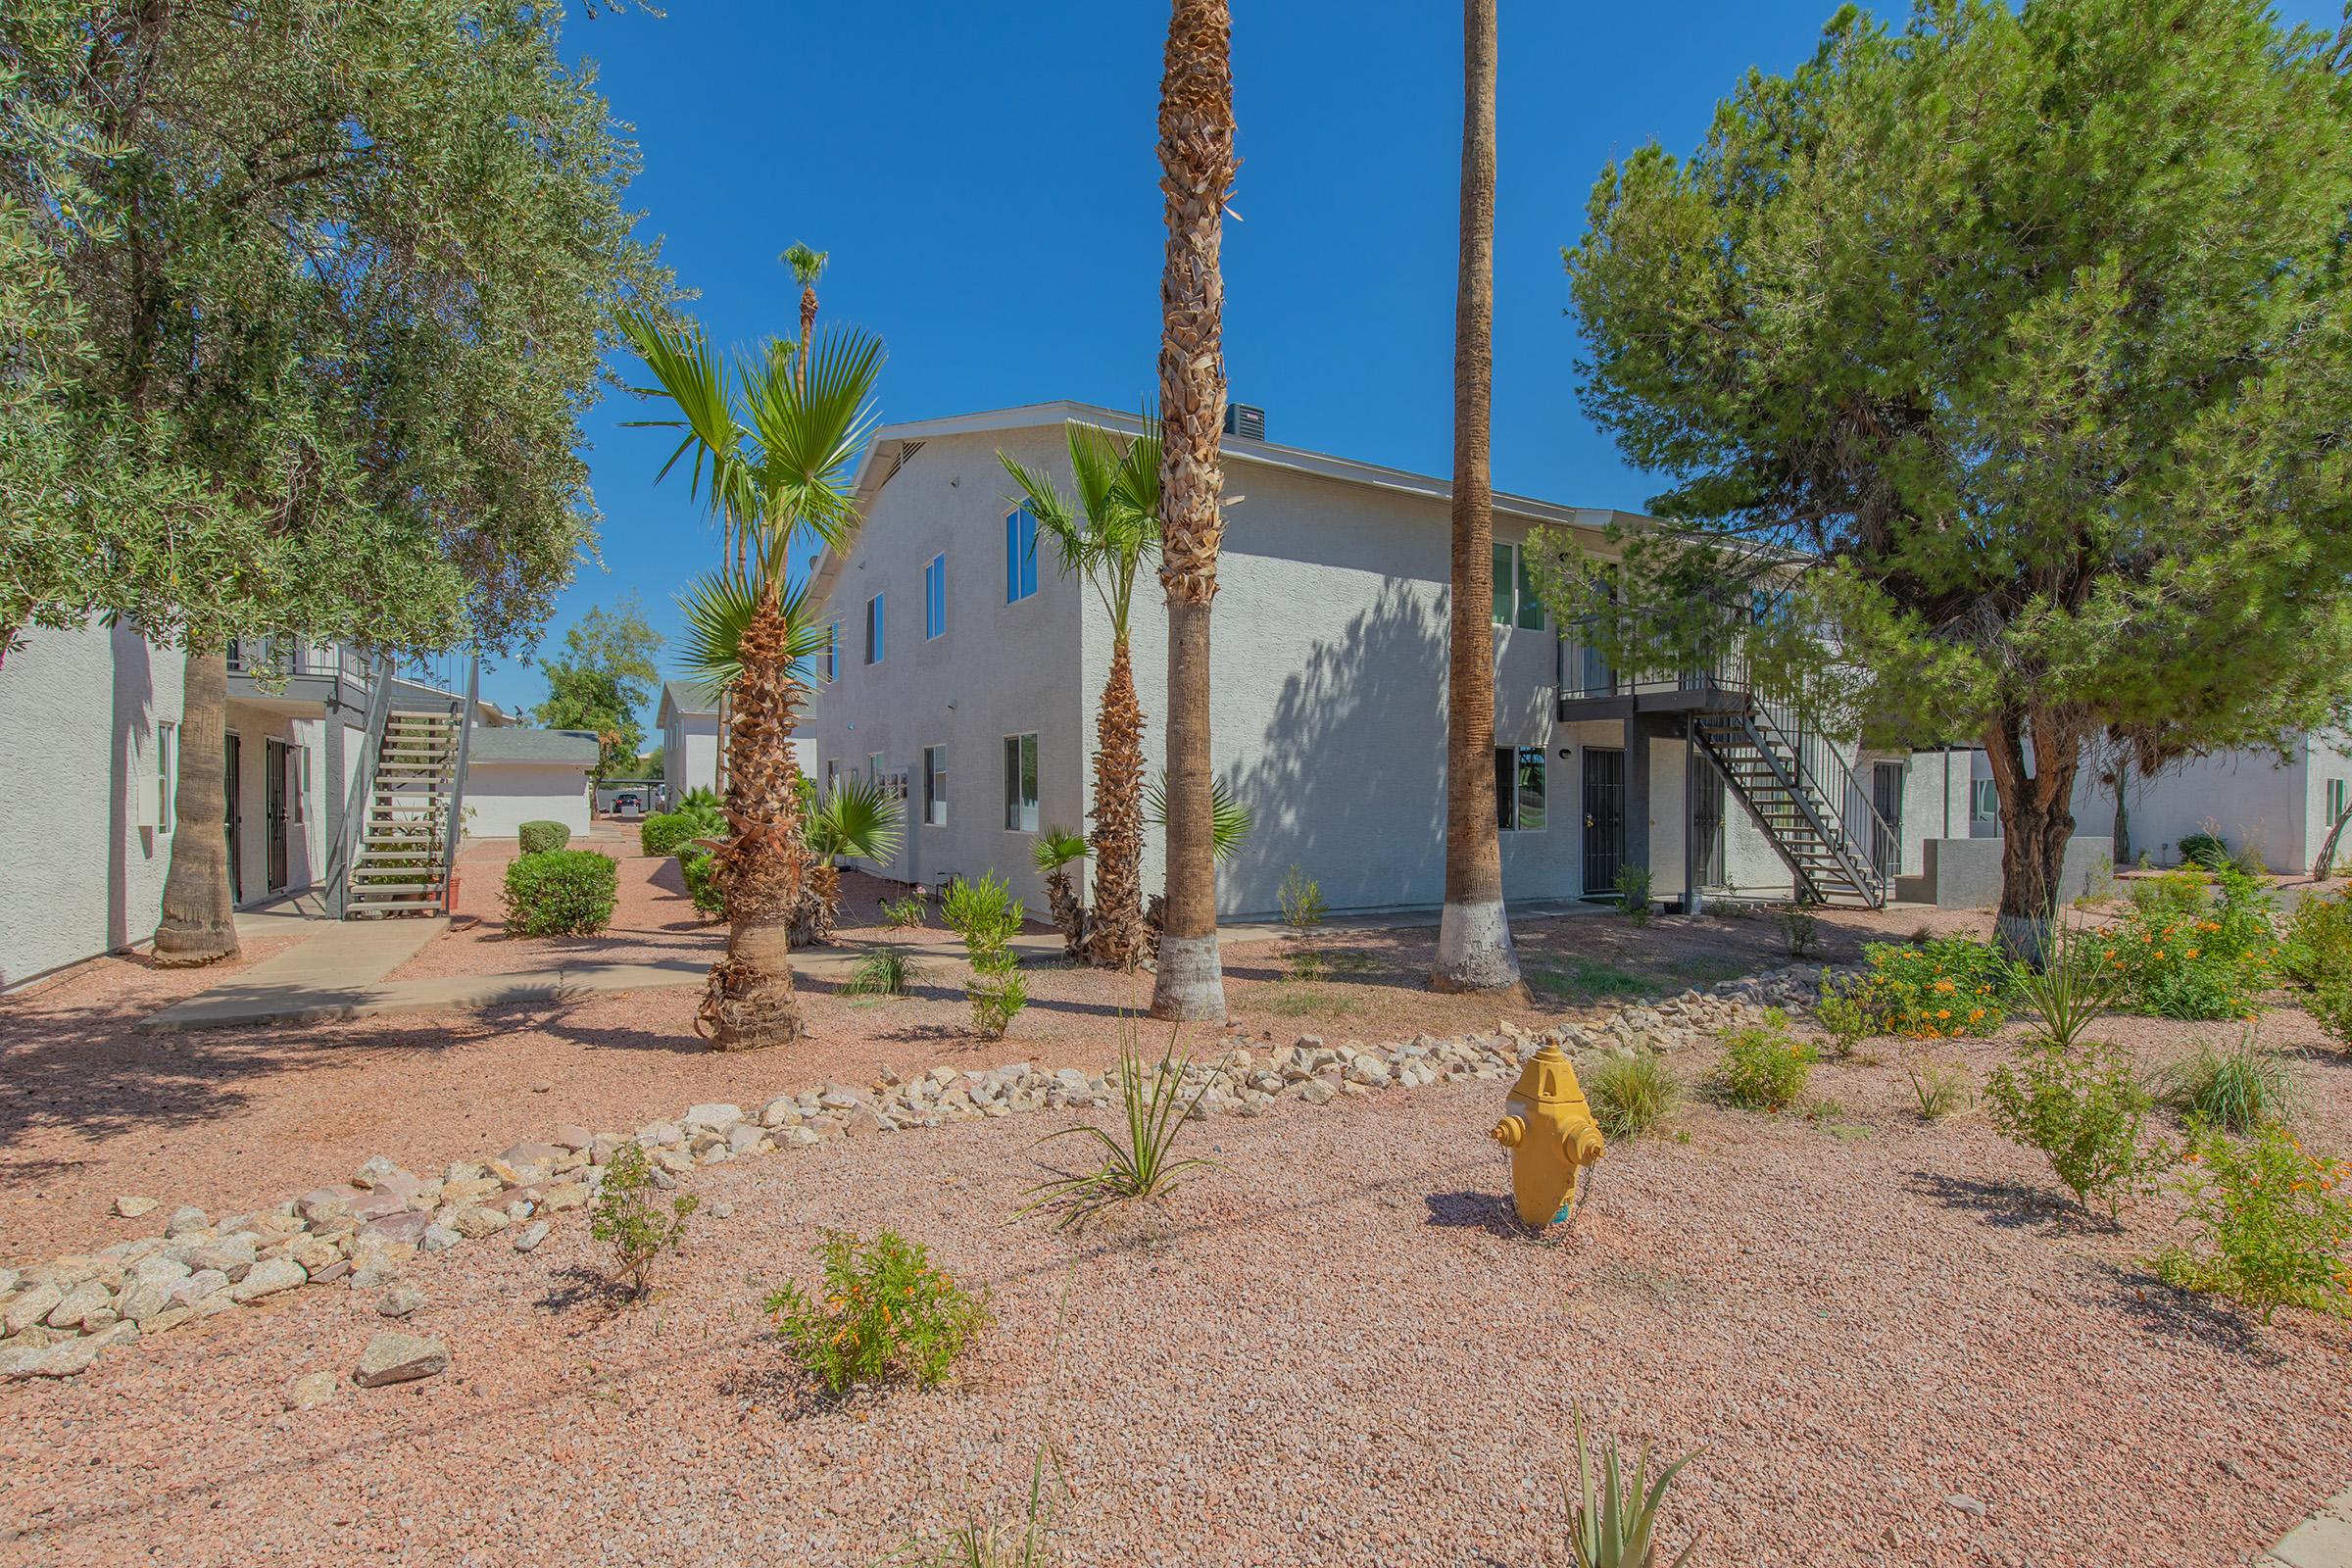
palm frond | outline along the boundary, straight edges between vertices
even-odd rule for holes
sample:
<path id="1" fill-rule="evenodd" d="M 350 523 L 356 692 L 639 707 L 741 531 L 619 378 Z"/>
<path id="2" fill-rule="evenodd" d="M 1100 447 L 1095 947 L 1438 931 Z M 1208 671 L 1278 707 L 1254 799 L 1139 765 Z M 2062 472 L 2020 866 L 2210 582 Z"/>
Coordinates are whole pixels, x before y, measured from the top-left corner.
<path id="1" fill-rule="evenodd" d="M 846 855 L 880 862 L 895 858 L 901 844 L 904 812 L 901 801 L 878 781 L 855 772 L 841 777 L 827 794 L 811 808 L 804 830 L 808 850 L 828 864 Z"/>
<path id="2" fill-rule="evenodd" d="M 732 686 L 741 675 L 740 644 L 757 609 L 758 589 L 749 577 L 729 568 L 698 578 L 677 600 L 684 620 L 681 670 L 707 696 L 713 700 Z M 830 628 L 819 622 L 808 600 L 805 581 L 783 594 L 778 607 L 786 625 L 787 676 L 804 683 L 813 678 L 813 661 L 825 651 Z"/>
<path id="3" fill-rule="evenodd" d="M 740 517 L 744 501 L 743 433 L 731 408 L 725 369 L 700 324 L 669 325 L 648 313 L 630 310 L 619 317 L 620 331 L 643 361 L 657 384 L 633 389 L 645 395 L 665 397 L 677 411 L 679 418 L 626 421 L 632 427 L 679 429 L 686 432 L 656 477 L 662 478 L 691 449 L 690 494 L 700 500 L 707 494 L 714 515 Z"/>
<path id="4" fill-rule="evenodd" d="M 1223 780 L 1211 778 L 1211 838 L 1213 859 L 1220 864 L 1227 860 L 1247 839 L 1253 826 L 1253 819 L 1249 808 L 1236 800 Z M 1167 780 L 1164 771 L 1157 781 L 1146 788 L 1146 819 L 1149 824 L 1165 830 L 1168 818 Z"/>
<path id="5" fill-rule="evenodd" d="M 1084 837 L 1067 828 L 1049 825 L 1039 836 L 1033 848 L 1034 859 L 1040 873 L 1050 875 L 1086 857 L 1090 849 Z"/>
<path id="6" fill-rule="evenodd" d="M 852 328 L 832 328 L 815 339 L 807 364 L 796 374 L 770 368 L 746 386 L 746 415 L 760 450 L 756 482 L 760 496 L 760 525 L 769 571 L 781 569 L 797 530 L 807 528 L 829 549 L 845 549 L 857 525 L 850 485 L 851 466 L 871 431 L 876 416 L 871 400 L 884 354 L 879 338 Z"/>

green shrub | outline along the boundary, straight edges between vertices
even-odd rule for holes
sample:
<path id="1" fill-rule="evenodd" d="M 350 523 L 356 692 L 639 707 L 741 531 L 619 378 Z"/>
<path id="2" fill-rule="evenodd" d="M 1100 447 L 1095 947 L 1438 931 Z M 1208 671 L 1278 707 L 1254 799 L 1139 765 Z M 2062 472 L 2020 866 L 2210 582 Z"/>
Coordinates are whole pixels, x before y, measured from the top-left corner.
<path id="1" fill-rule="evenodd" d="M 1870 970 L 1854 995 L 1875 1032 L 1916 1040 L 1992 1034 L 2001 1026 L 2016 984 L 2015 969 L 2008 957 L 1990 945 L 1957 937 L 1934 938 L 1920 945 L 1875 943 L 1865 946 L 1864 956 Z"/>
<path id="2" fill-rule="evenodd" d="M 1812 1009 L 1818 1024 L 1831 1035 L 1838 1056 L 1849 1056 L 1871 1033 L 1871 1019 L 1855 994 L 1838 985 L 1826 982 Z"/>
<path id="3" fill-rule="evenodd" d="M 2012 968 L 2016 992 L 2036 1016 L 2040 1035 L 2052 1045 L 2070 1048 L 2090 1025 L 2109 1012 L 2122 990 L 2121 975 L 2111 967 L 2108 944 L 2081 930 L 2054 923 L 2041 967 L 2019 963 Z"/>
<path id="4" fill-rule="evenodd" d="M 2209 870 L 2216 870 L 2229 861 L 2230 856 L 2226 843 L 2219 835 L 2205 832 L 2186 834 L 2180 840 L 2179 847 L 2183 862 Z"/>
<path id="5" fill-rule="evenodd" d="M 2258 1008 L 2257 998 L 2271 983 L 2277 944 L 2272 919 L 2274 900 L 2267 886 L 2225 862 L 2215 876 L 2221 894 L 2218 903 L 2185 902 L 2189 884 L 2167 877 L 2161 890 L 2144 896 L 2135 888 L 2132 908 L 2118 931 L 2101 938 L 2105 963 L 2132 1005 L 2147 1013 L 2182 1019 L 2217 1019 L 2251 1016 Z"/>
<path id="6" fill-rule="evenodd" d="M 1818 942 L 1819 919 L 1810 907 L 1802 903 L 1777 910 L 1776 916 L 1789 956 L 1798 958 L 1806 956 Z"/>
<path id="7" fill-rule="evenodd" d="M 1329 910 L 1316 879 L 1306 876 L 1298 865 L 1293 864 L 1287 870 L 1278 891 L 1278 898 L 1283 919 L 1296 939 L 1304 941 L 1322 926 Z"/>
<path id="8" fill-rule="evenodd" d="M 2286 1061 L 2276 1053 L 2257 1047 L 2251 1027 L 2234 1049 L 2221 1049 L 2209 1042 L 2201 1043 L 2195 1054 L 2174 1065 L 2166 1075 L 2165 1102 L 2187 1122 L 2212 1126 L 2238 1136 L 2247 1136 L 2266 1124 L 2287 1120 L 2294 1108 L 2297 1086 Z"/>
<path id="9" fill-rule="evenodd" d="M 506 869 L 504 899 L 508 931 L 524 936 L 594 935 L 608 928 L 616 904 L 617 866 L 612 858 L 593 851 L 557 850 L 519 856 Z"/>
<path id="10" fill-rule="evenodd" d="M 2135 880 L 2129 895 L 2133 910 L 2142 917 L 2152 920 L 2202 913 L 2206 906 L 2209 879 L 2195 867 L 2182 867 Z"/>
<path id="11" fill-rule="evenodd" d="M 720 796 L 709 786 L 698 786 L 684 793 L 673 809 L 700 813 L 723 822 L 723 802 Z"/>
<path id="12" fill-rule="evenodd" d="M 1724 1054 L 1716 1072 L 1716 1087 L 1731 1104 L 1753 1110 L 1781 1111 L 1796 1102 L 1806 1085 L 1815 1056 L 1810 1046 L 1790 1036 L 1787 1014 L 1776 1007 L 1767 1011 L 1762 1024 L 1742 1026 L 1723 1033 Z"/>
<path id="13" fill-rule="evenodd" d="M 965 985 L 977 1031 L 986 1039 L 1002 1038 L 1026 1003 L 1026 985 L 1008 942 L 1022 925 L 1023 907 L 1001 879 L 989 873 L 976 881 L 959 877 L 951 883 L 942 905 L 943 920 L 962 938 L 971 973 Z"/>
<path id="14" fill-rule="evenodd" d="M 868 1243 L 847 1232 L 828 1231 L 816 1250 L 822 1261 L 823 1284 L 812 1293 L 790 1281 L 767 1297 L 764 1306 L 793 1356 L 832 1394 L 858 1384 L 898 1378 L 926 1388 L 944 1381 L 954 1361 L 988 1320 L 986 1304 L 930 1262 L 927 1249 L 885 1229 Z"/>
<path id="15" fill-rule="evenodd" d="M 2327 986 L 2352 984 L 2352 898 L 2340 896 L 2331 899 L 2308 897 L 2301 901 L 2285 923 L 2277 958 L 2278 970 L 2295 984 L 2316 991 Z"/>
<path id="16" fill-rule="evenodd" d="M 1652 913 L 1651 906 L 1653 882 L 1651 869 L 1647 866 L 1626 865 L 1620 868 L 1614 879 L 1614 887 L 1620 899 L 1622 910 L 1635 925 L 1645 925 Z"/>
<path id="17" fill-rule="evenodd" d="M 924 926 L 927 909 L 927 894 L 921 886 L 915 886 L 898 901 L 885 901 L 879 906 L 886 924 L 895 929 L 912 929 Z"/>
<path id="18" fill-rule="evenodd" d="M 2115 1217 L 2124 1199 L 2144 1184 L 2147 1174 L 2162 1163 L 2162 1155 L 2142 1141 L 2142 1125 L 2152 1102 L 2127 1055 L 2111 1047 L 2092 1046 L 2071 1053 L 2044 1043 L 2029 1048 L 2017 1063 L 1996 1067 L 1985 1086 L 1995 1127 L 2009 1138 L 2044 1152 L 2058 1177 L 2086 1211 L 2095 1199 Z"/>
<path id="19" fill-rule="evenodd" d="M 533 820 L 518 824 L 517 839 L 521 854 L 532 854 L 564 849 L 567 845 L 570 831 L 566 824 L 546 820 Z"/>
<path id="20" fill-rule="evenodd" d="M 1974 1098 L 1974 1081 L 1965 1061 L 1928 1057 L 1922 1048 L 1906 1054 L 1904 1064 L 1905 1076 L 1914 1096 L 1914 1106 L 1921 1119 L 1932 1122 L 1941 1120 L 1967 1109 Z"/>
<path id="21" fill-rule="evenodd" d="M 2331 982 L 2324 985 L 2306 999 L 2305 1005 L 2323 1032 L 2340 1043 L 2352 1044 L 2352 983 Z"/>
<path id="22" fill-rule="evenodd" d="M 634 1143 L 623 1144 L 609 1162 L 589 1219 L 592 1239 L 612 1245 L 616 1276 L 634 1298 L 643 1298 L 649 1286 L 651 1268 L 663 1252 L 676 1252 L 682 1245 L 689 1216 L 700 1206 L 697 1197 L 681 1193 L 671 1200 L 666 1217 L 656 1198 L 654 1172 L 645 1151 Z"/>
<path id="23" fill-rule="evenodd" d="M 719 883 L 717 859 L 712 852 L 688 843 L 679 851 L 678 858 L 684 887 L 699 913 L 710 919 L 723 919 L 726 913 L 725 898 Z"/>
<path id="24" fill-rule="evenodd" d="M 1647 1051 L 1629 1056 L 1609 1055 L 1594 1065 L 1582 1084 L 1594 1118 L 1606 1139 L 1630 1141 L 1655 1129 L 1682 1102 L 1682 1084 L 1663 1057 Z"/>
<path id="25" fill-rule="evenodd" d="M 674 810 L 647 816 L 640 826 L 641 852 L 650 857 L 663 857 L 676 854 L 682 845 L 698 837 L 711 836 L 718 830 L 717 825 L 710 815 L 686 810 Z"/>
<path id="26" fill-rule="evenodd" d="M 2178 1288 L 2221 1296 L 2268 1325 L 2280 1305 L 2352 1317 L 2352 1261 L 2345 1255 L 2352 1241 L 2352 1208 L 2338 1193 L 2349 1171 L 2342 1161 L 2311 1155 L 2282 1127 L 2264 1126 L 2250 1140 L 2234 1140 L 2217 1128 L 2199 1128 L 2192 1136 L 2181 1182 L 2189 1200 L 2184 1220 L 2198 1230 L 2198 1248 L 2172 1248 L 2150 1262 L 2157 1275 Z"/>

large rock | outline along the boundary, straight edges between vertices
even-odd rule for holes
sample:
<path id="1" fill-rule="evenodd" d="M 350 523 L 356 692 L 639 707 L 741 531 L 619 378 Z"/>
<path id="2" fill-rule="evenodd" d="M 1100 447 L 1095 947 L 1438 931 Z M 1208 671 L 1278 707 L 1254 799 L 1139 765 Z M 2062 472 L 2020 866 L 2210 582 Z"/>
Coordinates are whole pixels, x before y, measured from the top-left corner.
<path id="1" fill-rule="evenodd" d="M 363 1190 L 375 1190 L 394 1178 L 408 1174 L 394 1161 L 382 1154 L 374 1154 L 363 1163 L 351 1178 L 352 1185 Z"/>
<path id="2" fill-rule="evenodd" d="M 32 1286 L 10 1303 L 0 1321 L 9 1336 L 17 1335 L 26 1328 L 44 1320 L 65 1299 L 65 1292 L 52 1283 L 40 1283 Z"/>
<path id="3" fill-rule="evenodd" d="M 206 1229 L 208 1222 L 204 1209 L 188 1205 L 177 1208 L 169 1219 L 166 1228 L 167 1236 L 177 1237 Z"/>
<path id="4" fill-rule="evenodd" d="M 256 1263 L 242 1281 L 231 1287 L 230 1296 L 233 1300 L 248 1302 L 299 1287 L 307 1282 L 309 1276 L 303 1266 L 289 1257 L 275 1257 Z"/>
<path id="5" fill-rule="evenodd" d="M 774 1129 L 798 1124 L 802 1118 L 797 1102 L 791 1097 L 779 1097 L 768 1102 L 762 1105 L 759 1119 L 763 1128 Z"/>
<path id="6" fill-rule="evenodd" d="M 470 1239 L 480 1239 L 507 1228 L 512 1222 L 508 1214 L 497 1209 L 476 1205 L 462 1210 L 453 1219 L 452 1226 L 461 1236 Z"/>
<path id="7" fill-rule="evenodd" d="M 106 1286 L 93 1278 L 74 1285 L 43 1320 L 50 1327 L 62 1329 L 78 1329 L 92 1313 L 112 1306 L 113 1296 Z"/>
<path id="8" fill-rule="evenodd" d="M 353 1381 L 361 1387 L 372 1388 L 434 1376 L 446 1371 L 449 1361 L 448 1350 L 441 1340 L 386 1330 L 373 1336 L 362 1353 Z"/>
<path id="9" fill-rule="evenodd" d="M 687 1132 L 708 1131 L 723 1135 L 737 1123 L 745 1119 L 743 1109 L 737 1104 L 715 1102 L 693 1105 L 684 1115 L 684 1125 Z"/>
<path id="10" fill-rule="evenodd" d="M 171 1287 L 169 1295 L 171 1302 L 176 1306 L 193 1307 L 228 1289 L 231 1283 L 227 1275 L 219 1269 L 201 1269 Z"/>
<path id="11" fill-rule="evenodd" d="M 405 1245 L 413 1247 L 421 1244 L 431 1223 L 431 1214 L 422 1210 L 406 1210 L 369 1221 L 361 1229 L 356 1246 L 363 1247 L 371 1245 L 385 1247 Z"/>
<path id="12" fill-rule="evenodd" d="M 404 1283 L 392 1286 L 377 1302 L 376 1311 L 383 1317 L 394 1319 L 406 1318 L 425 1304 L 422 1293 L 413 1286 Z"/>
<path id="13" fill-rule="evenodd" d="M 141 1196 L 122 1195 L 114 1201 L 113 1210 L 117 1216 L 128 1219 L 140 1218 L 153 1211 L 158 1205 L 158 1200 Z"/>
<path id="14" fill-rule="evenodd" d="M 545 1240 L 551 1228 L 546 1220 L 538 1220 L 529 1224 L 514 1238 L 514 1247 L 516 1251 L 526 1253 L 536 1249 Z"/>
<path id="15" fill-rule="evenodd" d="M 341 1381 L 330 1372 L 318 1371 L 297 1376 L 289 1382 L 283 1394 L 283 1401 L 286 1409 L 298 1411 L 311 1409 L 328 1403 L 341 1394 Z"/>

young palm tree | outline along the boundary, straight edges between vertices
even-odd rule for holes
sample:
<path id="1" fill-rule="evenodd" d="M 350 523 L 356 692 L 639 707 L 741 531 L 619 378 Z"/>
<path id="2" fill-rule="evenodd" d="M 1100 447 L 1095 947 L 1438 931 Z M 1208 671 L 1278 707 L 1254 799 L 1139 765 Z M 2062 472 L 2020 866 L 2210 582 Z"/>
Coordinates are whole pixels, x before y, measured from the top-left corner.
<path id="1" fill-rule="evenodd" d="M 818 299 L 814 287 L 829 259 L 829 253 L 814 251 L 804 243 L 797 242 L 782 254 L 779 260 L 791 269 L 803 291 L 799 305 L 801 364 L 806 363 L 818 311 Z"/>
<path id="2" fill-rule="evenodd" d="M 1221 432 L 1227 399 L 1221 338 L 1222 287 L 1220 261 L 1223 211 L 1235 169 L 1229 6 L 1225 0 L 1172 0 L 1158 118 L 1166 239 L 1162 286 L 1163 329 L 1159 360 L 1161 421 L 1161 579 L 1169 615 L 1166 895 L 1152 1015 L 1163 1019 L 1222 1020 L 1226 1004 L 1216 936 L 1209 727 L 1210 615 L 1221 532 Z"/>
<path id="3" fill-rule="evenodd" d="M 1451 500 L 1451 579 L 1449 647 L 1446 865 L 1439 950 L 1429 984 L 1440 991 L 1509 990 L 1521 982 L 1502 899 L 1494 756 L 1493 506 L 1490 467 L 1496 46 L 1495 0 L 1465 0 L 1465 105 L 1462 158 L 1454 379 L 1454 478 Z"/>
<path id="4" fill-rule="evenodd" d="M 830 549 L 845 549 L 858 523 L 850 488 L 851 466 L 874 420 L 871 397 L 883 355 L 878 339 L 853 330 L 828 332 L 802 361 L 780 342 L 731 366 L 723 366 L 699 327 L 670 329 L 644 316 L 629 316 L 622 327 L 679 418 L 637 422 L 685 432 L 662 473 L 692 452 L 691 486 L 751 543 L 745 568 L 726 567 L 699 585 L 687 599 L 690 659 L 706 683 L 725 689 L 730 699 L 725 811 L 731 840 L 716 853 L 715 870 L 730 921 L 727 952 L 713 967 L 696 1028 L 719 1050 L 749 1049 L 790 1042 L 802 1034 L 789 956 L 790 928 L 808 864 L 788 742 L 823 634 L 787 572 L 788 557 L 804 532 Z"/>
<path id="5" fill-rule="evenodd" d="M 802 946 L 830 941 L 840 907 L 840 880 L 837 862 L 844 855 L 885 862 L 895 858 L 903 841 L 904 805 L 890 789 L 859 772 L 842 776 L 826 795 L 812 804 L 803 836 L 810 860 L 793 921 L 793 943 Z"/>
<path id="6" fill-rule="evenodd" d="M 1121 449 L 1102 430 L 1072 424 L 1065 430 L 1078 498 L 1075 508 L 1049 479 L 1001 453 L 1001 460 L 1044 531 L 1055 542 L 1063 573 L 1080 572 L 1094 585 L 1111 626 L 1110 665 L 1099 709 L 1095 776 L 1093 895 L 1078 948 L 1092 963 L 1124 970 L 1137 967 L 1146 950 L 1141 869 L 1143 849 L 1144 715 L 1135 689 L 1130 655 L 1130 611 L 1137 576 L 1158 549 L 1161 442 L 1148 412 L 1145 433 Z"/>
<path id="7" fill-rule="evenodd" d="M 235 956 L 238 951 L 225 827 L 227 791 L 236 782 L 225 778 L 226 660 L 224 651 L 190 648 L 185 655 L 178 775 L 175 800 L 163 805 L 180 827 L 173 840 L 153 946 L 154 961 L 165 967 L 198 966 Z"/>

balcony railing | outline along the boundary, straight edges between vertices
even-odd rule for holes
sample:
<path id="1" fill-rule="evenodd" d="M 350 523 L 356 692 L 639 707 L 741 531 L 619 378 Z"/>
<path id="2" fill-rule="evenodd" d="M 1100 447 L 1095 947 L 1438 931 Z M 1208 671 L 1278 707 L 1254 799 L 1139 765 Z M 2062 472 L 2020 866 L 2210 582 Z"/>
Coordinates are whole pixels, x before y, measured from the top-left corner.
<path id="1" fill-rule="evenodd" d="M 369 685 L 370 673 L 365 658 L 342 643 L 317 643 L 301 638 L 256 637 L 231 640 L 226 653 L 227 672 L 266 681 L 297 676 L 333 676 L 364 690 Z"/>

